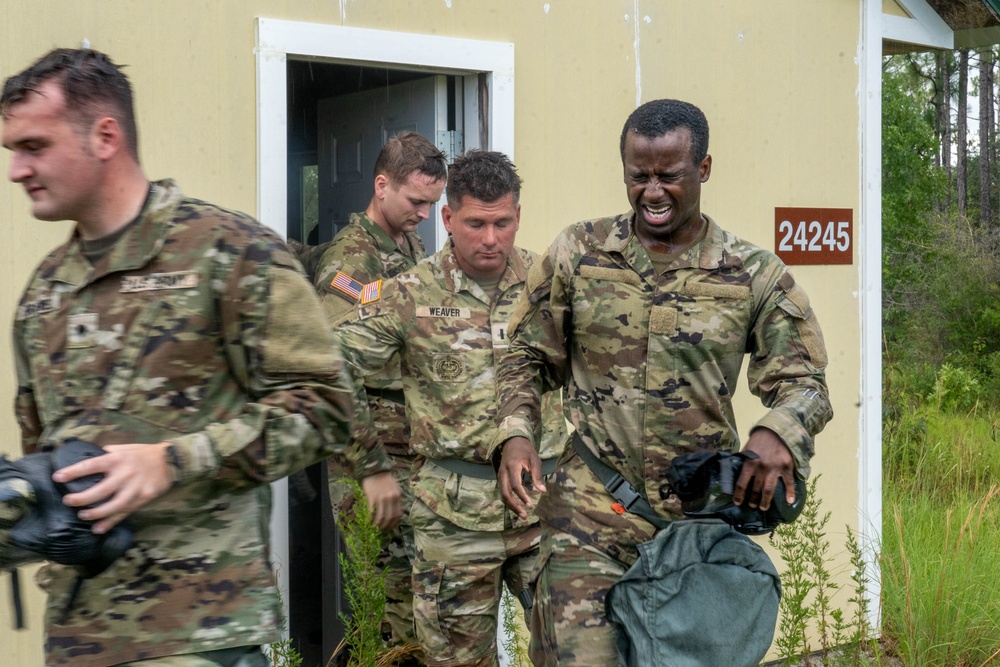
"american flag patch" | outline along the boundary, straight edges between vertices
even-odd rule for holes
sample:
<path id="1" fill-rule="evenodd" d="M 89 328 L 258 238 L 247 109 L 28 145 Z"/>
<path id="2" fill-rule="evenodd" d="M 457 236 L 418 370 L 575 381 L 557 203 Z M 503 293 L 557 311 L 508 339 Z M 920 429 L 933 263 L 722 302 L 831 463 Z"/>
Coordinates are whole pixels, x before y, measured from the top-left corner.
<path id="1" fill-rule="evenodd" d="M 362 292 L 360 301 L 362 305 L 370 303 L 379 299 L 382 285 L 382 279 L 364 285 Z"/>
<path id="2" fill-rule="evenodd" d="M 330 286 L 349 296 L 354 300 L 359 299 L 365 286 L 349 275 L 342 272 L 337 272 L 330 284 Z"/>

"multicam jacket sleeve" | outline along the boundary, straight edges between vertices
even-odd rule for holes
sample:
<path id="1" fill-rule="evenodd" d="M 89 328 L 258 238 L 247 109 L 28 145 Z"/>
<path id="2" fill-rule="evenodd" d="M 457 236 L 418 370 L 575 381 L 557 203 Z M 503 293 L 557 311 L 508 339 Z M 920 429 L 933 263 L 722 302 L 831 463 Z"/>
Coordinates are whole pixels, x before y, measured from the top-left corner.
<path id="1" fill-rule="evenodd" d="M 526 288 L 511 322 L 511 344 L 498 369 L 500 442 L 516 435 L 532 438 L 532 424 L 538 423 L 538 395 L 546 388 L 564 385 L 568 417 L 586 444 L 652 500 L 668 497 L 663 474 L 672 456 L 696 448 L 736 450 L 741 446 L 731 400 L 743 360 L 747 355 L 749 388 L 770 410 L 756 426 L 772 429 L 791 448 L 798 474 L 808 475 L 814 437 L 832 416 L 825 380 L 826 355 L 822 335 L 805 293 L 776 256 L 725 232 L 710 220 L 706 238 L 681 255 L 667 271 L 658 276 L 645 250 L 632 231 L 630 215 L 583 222 L 564 230 L 529 274 Z"/>

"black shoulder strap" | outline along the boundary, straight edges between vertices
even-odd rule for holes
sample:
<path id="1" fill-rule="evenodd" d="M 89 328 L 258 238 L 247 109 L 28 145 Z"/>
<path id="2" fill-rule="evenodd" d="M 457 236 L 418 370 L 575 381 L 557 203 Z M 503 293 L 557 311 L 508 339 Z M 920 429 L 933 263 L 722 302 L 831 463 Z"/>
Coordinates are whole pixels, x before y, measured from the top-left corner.
<path id="1" fill-rule="evenodd" d="M 601 461 L 587 447 L 578 433 L 574 433 L 573 440 L 573 447 L 592 471 L 604 485 L 606 489 L 624 509 L 646 520 L 659 529 L 665 528 L 671 522 L 656 513 L 645 498 L 623 477 L 615 470 Z"/>

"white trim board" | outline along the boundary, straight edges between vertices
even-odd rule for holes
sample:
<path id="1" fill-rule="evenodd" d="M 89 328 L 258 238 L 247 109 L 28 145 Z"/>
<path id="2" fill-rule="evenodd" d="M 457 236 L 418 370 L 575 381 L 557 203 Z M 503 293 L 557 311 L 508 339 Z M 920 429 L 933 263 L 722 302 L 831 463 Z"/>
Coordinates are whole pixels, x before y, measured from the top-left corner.
<path id="1" fill-rule="evenodd" d="M 879 564 L 877 549 L 882 545 L 882 391 L 881 322 L 882 318 L 881 277 L 881 189 L 882 42 L 883 34 L 881 0 L 863 0 L 859 51 L 861 55 L 859 102 L 860 127 L 861 209 L 859 264 L 861 343 L 861 402 L 859 432 L 858 468 L 859 498 L 858 514 L 860 542 L 864 549 L 870 577 L 867 590 L 872 627 L 880 628 L 879 619 L 880 580 L 877 575 Z"/>
<path id="2" fill-rule="evenodd" d="M 283 236 L 287 237 L 287 58 L 323 59 L 338 63 L 387 65 L 402 69 L 416 69 L 463 75 L 486 75 L 489 103 L 487 111 L 489 146 L 478 146 L 478 139 L 466 138 L 465 148 L 480 147 L 503 152 L 514 160 L 514 44 L 262 18 L 256 20 L 255 56 L 256 60 L 257 128 L 257 218 Z M 287 618 L 288 614 L 288 572 L 287 479 L 274 483 L 271 525 L 273 563 L 278 576 Z M 479 109 L 474 105 L 466 105 L 466 109 Z"/>
<path id="3" fill-rule="evenodd" d="M 319 58 L 350 64 L 375 63 L 406 69 L 428 69 L 436 72 L 462 74 L 486 73 L 489 90 L 488 130 L 490 145 L 484 148 L 501 151 L 514 160 L 514 44 L 337 26 L 263 18 L 258 18 L 256 27 L 258 160 L 258 200 L 257 217 L 284 236 L 287 232 L 285 171 L 287 160 L 286 62 L 288 57 Z"/>
<path id="4" fill-rule="evenodd" d="M 904 11 L 909 14 L 910 18 L 881 13 L 881 3 L 879 3 L 879 13 L 881 17 L 881 34 L 884 39 L 939 49 L 952 50 L 954 46 L 954 32 L 925 0 L 895 0 Z"/>

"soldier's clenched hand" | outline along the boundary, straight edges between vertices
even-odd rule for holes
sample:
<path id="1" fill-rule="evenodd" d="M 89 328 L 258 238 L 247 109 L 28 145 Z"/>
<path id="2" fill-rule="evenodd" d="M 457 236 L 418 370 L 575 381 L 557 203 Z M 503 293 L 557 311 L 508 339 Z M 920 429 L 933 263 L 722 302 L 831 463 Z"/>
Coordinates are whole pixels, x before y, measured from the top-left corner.
<path id="1" fill-rule="evenodd" d="M 168 441 L 154 444 L 129 444 L 105 446 L 106 455 L 89 458 L 57 471 L 53 475 L 54 481 L 62 483 L 93 474 L 104 474 L 103 479 L 85 491 L 64 495 L 63 502 L 69 507 L 84 507 L 79 513 L 80 519 L 95 522 L 92 529 L 94 533 L 103 534 L 125 518 L 169 490 L 173 482 L 173 474 L 167 462 L 166 453 Z"/>
<path id="2" fill-rule="evenodd" d="M 363 479 L 361 485 L 367 499 L 374 523 L 383 530 L 390 530 L 398 525 L 402 515 L 402 491 L 391 472 L 380 472 Z"/>
<path id="3" fill-rule="evenodd" d="M 523 473 L 529 473 L 534 488 L 541 492 L 547 491 L 543 479 L 541 459 L 530 441 L 523 437 L 516 436 L 506 441 L 503 446 L 501 459 L 497 473 L 497 477 L 503 502 L 522 519 L 527 519 L 527 510 L 532 507 L 532 502 L 522 482 Z"/>
<path id="4" fill-rule="evenodd" d="M 748 460 L 743 464 L 740 476 L 734 488 L 733 499 L 734 504 L 740 505 L 747 499 L 750 507 L 766 510 L 770 508 L 772 498 L 779 478 L 783 480 L 786 491 L 786 500 L 789 505 L 793 505 L 795 500 L 794 469 L 794 460 L 790 451 L 781 439 L 772 431 L 766 428 L 757 428 L 751 435 L 744 451 L 753 451 L 759 458 Z"/>

